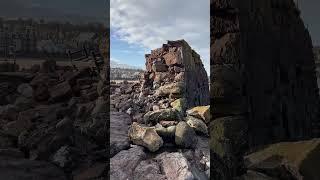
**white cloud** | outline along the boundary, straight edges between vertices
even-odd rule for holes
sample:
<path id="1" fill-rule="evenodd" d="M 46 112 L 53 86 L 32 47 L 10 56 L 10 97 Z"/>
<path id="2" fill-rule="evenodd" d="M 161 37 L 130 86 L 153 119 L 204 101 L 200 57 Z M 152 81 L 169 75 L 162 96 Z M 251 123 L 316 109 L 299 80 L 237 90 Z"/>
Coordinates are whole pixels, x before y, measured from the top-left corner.
<path id="1" fill-rule="evenodd" d="M 149 50 L 154 49 L 159 47 L 168 40 L 172 40 L 185 39 L 193 49 L 199 53 L 203 61 L 208 72 L 210 69 L 209 57 L 210 59 L 210 23 L 209 0 L 161 0 L 157 1 L 153 0 L 111 0 L 110 16 L 111 26 L 119 38 L 131 44 L 139 45 Z"/>

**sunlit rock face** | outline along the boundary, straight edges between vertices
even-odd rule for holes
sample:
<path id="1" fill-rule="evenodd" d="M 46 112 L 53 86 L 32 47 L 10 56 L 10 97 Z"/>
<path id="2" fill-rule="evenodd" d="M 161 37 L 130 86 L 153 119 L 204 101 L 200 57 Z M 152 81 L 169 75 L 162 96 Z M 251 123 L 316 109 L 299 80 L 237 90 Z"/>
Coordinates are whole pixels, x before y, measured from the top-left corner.
<path id="1" fill-rule="evenodd" d="M 186 41 L 182 40 L 175 41 L 169 41 L 160 48 L 151 51 L 151 54 L 146 54 L 146 69 L 149 76 L 145 78 L 146 84 L 156 86 L 160 86 L 169 83 L 180 82 L 184 84 L 182 88 L 182 94 L 178 95 L 173 93 L 171 98 L 176 98 L 173 96 L 179 96 L 184 97 L 187 101 L 187 108 L 196 106 L 205 105 L 209 105 L 209 89 L 208 76 L 199 55 L 193 50 L 191 48 Z"/>

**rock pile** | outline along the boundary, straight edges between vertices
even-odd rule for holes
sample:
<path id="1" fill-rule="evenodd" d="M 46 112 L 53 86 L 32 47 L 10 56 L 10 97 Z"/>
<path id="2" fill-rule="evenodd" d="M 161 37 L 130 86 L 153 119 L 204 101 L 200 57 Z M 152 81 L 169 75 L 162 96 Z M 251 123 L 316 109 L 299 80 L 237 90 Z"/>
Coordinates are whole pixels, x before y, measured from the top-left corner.
<path id="1" fill-rule="evenodd" d="M 208 103 L 209 90 L 208 85 L 208 78 L 199 56 L 190 47 L 183 39 L 179 41 L 170 41 L 161 48 L 157 49 L 146 55 L 146 71 L 141 74 L 140 82 L 127 82 L 116 84 L 111 84 L 111 98 L 110 107 L 111 111 L 120 111 L 111 116 L 111 126 L 118 127 L 118 129 L 125 129 L 116 123 L 117 116 L 127 116 L 127 120 L 131 115 L 132 123 L 129 127 L 128 137 L 115 138 L 111 139 L 111 144 L 115 145 L 111 150 L 112 154 L 111 163 L 111 178 L 116 179 L 125 179 L 129 177 L 139 177 L 139 179 L 149 179 L 146 177 L 158 177 L 161 179 L 209 179 L 209 147 L 208 130 L 207 126 L 210 121 L 210 107 Z M 134 144 L 122 143 L 127 145 L 122 147 L 117 143 L 124 141 Z M 130 164 L 128 168 L 124 169 L 120 167 L 125 164 Z M 152 171 L 148 172 L 149 167 Z M 188 85 L 189 81 L 192 86 Z M 143 172 L 143 176 L 139 175 Z"/>
<path id="2" fill-rule="evenodd" d="M 108 95 L 103 91 L 104 85 L 99 85 L 102 81 L 95 72 L 88 67 L 81 68 L 78 72 L 69 67 L 58 66 L 52 59 L 44 62 L 41 66 L 34 66 L 23 71 L 9 72 L 0 72 L 0 100 L 1 104 L 0 109 L 0 151 L 1 165 L 0 177 L 4 179 L 20 180 L 27 179 L 87 179 L 107 177 L 107 163 L 108 158 L 106 144 L 107 140 L 108 128 L 106 124 L 108 116 L 107 103 Z"/>

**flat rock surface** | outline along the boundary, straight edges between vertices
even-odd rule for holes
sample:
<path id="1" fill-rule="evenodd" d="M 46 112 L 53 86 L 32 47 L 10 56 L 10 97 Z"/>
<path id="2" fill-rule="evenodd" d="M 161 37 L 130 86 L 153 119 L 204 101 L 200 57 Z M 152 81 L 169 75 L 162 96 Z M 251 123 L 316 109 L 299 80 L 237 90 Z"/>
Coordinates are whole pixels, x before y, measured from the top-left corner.
<path id="1" fill-rule="evenodd" d="M 131 119 L 129 115 L 125 113 L 119 112 L 110 112 L 110 151 L 111 157 L 113 156 L 122 150 L 127 149 L 128 149 L 130 145 L 128 136 L 128 132 L 129 126 L 131 123 Z"/>

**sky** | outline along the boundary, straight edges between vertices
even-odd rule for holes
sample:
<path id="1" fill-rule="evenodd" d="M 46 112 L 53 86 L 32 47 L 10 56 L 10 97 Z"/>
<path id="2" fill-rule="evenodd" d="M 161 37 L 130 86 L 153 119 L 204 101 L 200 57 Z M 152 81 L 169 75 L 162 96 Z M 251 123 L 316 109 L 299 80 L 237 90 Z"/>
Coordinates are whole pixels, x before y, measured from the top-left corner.
<path id="1" fill-rule="evenodd" d="M 144 54 L 150 53 L 152 49 L 160 48 L 168 40 L 174 40 L 185 39 L 194 50 L 199 53 L 204 63 L 206 69 L 209 70 L 210 65 L 209 61 L 210 53 L 210 21 L 209 0 L 161 0 L 157 1 L 153 0 L 111 0 L 110 5 L 111 44 L 111 60 L 116 62 L 144 68 L 145 60 Z"/>
<path id="2" fill-rule="evenodd" d="M 14 18 L 18 17 L 27 18 L 39 18 L 63 21 L 84 22 L 101 22 L 108 26 L 109 26 L 109 10 L 110 12 L 109 4 L 109 0 L 53 0 L 0 0 L 0 16 Z"/>
<path id="3" fill-rule="evenodd" d="M 304 22 L 308 29 L 312 38 L 314 47 L 315 46 L 320 46 L 320 20 L 319 22 L 320 14 L 320 1 L 318 0 L 298 0 L 298 5 L 301 11 L 301 15 L 304 21 Z"/>

